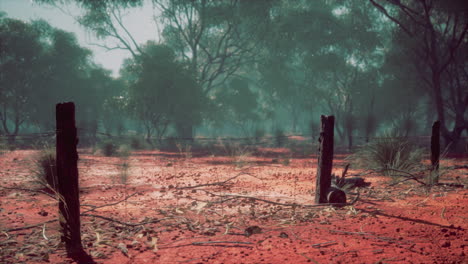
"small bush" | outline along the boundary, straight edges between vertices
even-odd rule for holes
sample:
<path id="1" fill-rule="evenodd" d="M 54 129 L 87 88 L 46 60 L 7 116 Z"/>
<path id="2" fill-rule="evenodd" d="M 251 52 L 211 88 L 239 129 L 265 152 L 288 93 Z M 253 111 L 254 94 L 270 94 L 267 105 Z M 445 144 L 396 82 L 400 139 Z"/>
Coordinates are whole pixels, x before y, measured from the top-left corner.
<path id="1" fill-rule="evenodd" d="M 263 137 L 265 137 L 266 133 L 263 129 L 260 128 L 255 130 L 255 143 L 259 143 L 261 142 Z"/>
<path id="2" fill-rule="evenodd" d="M 128 157 L 124 156 L 121 157 L 121 162 L 119 165 L 119 179 L 121 184 L 126 184 L 128 183 L 128 179 L 130 175 L 129 173 L 130 167 L 130 163 L 128 159 Z"/>
<path id="3" fill-rule="evenodd" d="M 362 168 L 381 172 L 388 176 L 393 176 L 402 173 L 397 171 L 411 172 L 420 168 L 423 154 L 422 149 L 418 148 L 405 137 L 386 137 L 384 138 L 377 139 L 360 148 L 357 153 L 353 154 L 349 159 L 356 165 Z"/>
<path id="4" fill-rule="evenodd" d="M 192 157 L 192 145 L 186 143 L 186 144 L 178 142 L 177 144 L 176 142 L 176 146 L 179 152 L 180 156 L 185 158 L 186 159 L 191 159 Z"/>
<path id="5" fill-rule="evenodd" d="M 118 146 L 114 143 L 111 141 L 106 141 L 101 144 L 101 150 L 103 155 L 108 157 L 117 155 L 118 151 Z"/>
<path id="6" fill-rule="evenodd" d="M 41 151 L 35 161 L 35 166 L 34 173 L 37 180 L 39 184 L 51 190 L 57 190 L 58 183 L 57 182 L 57 176 L 56 157 L 54 149 L 47 149 L 42 151 Z"/>
<path id="7" fill-rule="evenodd" d="M 146 144 L 142 138 L 138 137 L 132 137 L 130 140 L 130 147 L 134 150 L 141 150 L 146 148 Z"/>
<path id="8" fill-rule="evenodd" d="M 276 129 L 275 132 L 275 142 L 277 147 L 282 147 L 286 143 L 286 139 L 287 139 L 282 129 Z"/>
<path id="9" fill-rule="evenodd" d="M 8 146 L 2 142 L 0 140 L 0 155 L 7 153 L 9 150 L 8 151 Z"/>
<path id="10" fill-rule="evenodd" d="M 286 156 L 282 157 L 281 161 L 280 161 L 282 165 L 287 166 L 289 166 L 291 161 L 291 157 L 287 157 Z"/>
<path id="11" fill-rule="evenodd" d="M 224 153 L 223 154 L 231 157 L 232 161 L 235 166 L 240 168 L 248 164 L 249 159 L 254 151 L 248 146 L 244 146 L 238 142 L 226 142 L 226 143 L 220 140 L 219 139 L 219 143 Z"/>

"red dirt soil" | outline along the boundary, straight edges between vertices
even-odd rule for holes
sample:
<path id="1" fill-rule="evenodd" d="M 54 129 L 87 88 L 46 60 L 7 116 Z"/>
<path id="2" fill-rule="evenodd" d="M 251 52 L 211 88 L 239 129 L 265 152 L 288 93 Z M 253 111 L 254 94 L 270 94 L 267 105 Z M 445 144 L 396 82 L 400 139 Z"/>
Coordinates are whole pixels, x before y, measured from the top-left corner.
<path id="1" fill-rule="evenodd" d="M 86 213 L 81 219 L 84 250 L 98 263 L 467 263 L 468 191 L 464 188 L 437 186 L 430 189 L 410 180 L 391 187 L 392 180 L 380 175 L 370 174 L 362 177 L 372 185 L 359 190 L 360 196 L 355 204 L 339 208 L 327 206 L 313 206 L 317 157 L 293 158 L 284 150 L 269 149 L 254 155 L 248 153 L 235 157 L 202 156 L 195 153 L 173 153 L 154 151 L 134 151 L 128 158 L 103 156 L 81 149 L 79 165 L 82 213 Z M 33 176 L 35 151 L 17 150 L 0 155 L 0 263 L 78 263 L 68 257 L 60 242 L 57 201 L 41 192 Z M 468 180 L 467 155 L 442 162 L 441 166 L 445 167 L 441 182 L 466 184 Z M 340 175 L 346 161 L 339 154 L 334 162 L 334 171 Z M 356 175 L 363 172 L 352 168 L 347 174 Z M 287 206 L 289 202 L 307 206 Z M 22 227 L 39 224 L 31 229 Z M 124 162 L 130 166 L 125 171 Z M 350 194 L 348 200 L 356 197 Z"/>

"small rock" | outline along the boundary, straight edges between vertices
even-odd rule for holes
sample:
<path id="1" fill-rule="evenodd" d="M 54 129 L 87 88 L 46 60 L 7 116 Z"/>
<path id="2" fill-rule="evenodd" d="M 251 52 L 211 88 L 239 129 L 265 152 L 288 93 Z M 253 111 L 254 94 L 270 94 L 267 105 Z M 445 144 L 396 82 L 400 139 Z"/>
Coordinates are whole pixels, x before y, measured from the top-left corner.
<path id="1" fill-rule="evenodd" d="M 288 234 L 284 232 L 281 232 L 279 236 L 281 238 L 289 238 Z"/>
<path id="2" fill-rule="evenodd" d="M 48 212 L 42 209 L 42 210 L 37 213 L 42 216 L 47 216 L 48 214 Z"/>
<path id="3" fill-rule="evenodd" d="M 254 234 L 258 234 L 262 233 L 262 229 L 258 226 L 251 226 L 245 229 L 245 235 L 248 237 Z"/>
<path id="4" fill-rule="evenodd" d="M 447 248 L 451 246 L 451 242 L 450 241 L 446 241 L 442 243 L 441 247 Z"/>

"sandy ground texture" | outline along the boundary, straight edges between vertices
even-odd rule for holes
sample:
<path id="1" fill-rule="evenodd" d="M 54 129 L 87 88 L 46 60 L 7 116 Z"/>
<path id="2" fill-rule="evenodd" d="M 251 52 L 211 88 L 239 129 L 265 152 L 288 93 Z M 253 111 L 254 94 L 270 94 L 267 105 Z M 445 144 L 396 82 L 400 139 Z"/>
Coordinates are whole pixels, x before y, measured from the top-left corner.
<path id="1" fill-rule="evenodd" d="M 468 184 L 468 156 L 460 156 L 444 160 L 441 182 L 456 184 L 453 186 L 437 186 L 430 189 L 414 181 L 407 181 L 396 184 L 394 180 L 377 174 L 367 174 L 351 166 L 348 176 L 360 175 L 372 185 L 350 191 L 361 195 L 348 194 L 348 200 L 356 203 L 339 208 L 314 205 L 314 194 L 317 157 L 313 155 L 298 157 L 290 156 L 285 149 L 265 149 L 259 152 L 233 156 L 199 155 L 195 152 L 175 153 L 155 151 L 133 151 L 129 157 L 105 157 L 87 150 L 80 150 L 79 170 L 80 178 L 82 237 L 84 249 L 96 263 L 467 263 L 468 189 L 458 186 Z M 0 263 L 77 263 L 67 256 L 60 241 L 57 200 L 42 191 L 34 179 L 34 161 L 38 151 L 18 150 L 0 154 Z M 346 162 L 345 155 L 337 155 L 334 164 L 334 172 L 340 174 Z"/>

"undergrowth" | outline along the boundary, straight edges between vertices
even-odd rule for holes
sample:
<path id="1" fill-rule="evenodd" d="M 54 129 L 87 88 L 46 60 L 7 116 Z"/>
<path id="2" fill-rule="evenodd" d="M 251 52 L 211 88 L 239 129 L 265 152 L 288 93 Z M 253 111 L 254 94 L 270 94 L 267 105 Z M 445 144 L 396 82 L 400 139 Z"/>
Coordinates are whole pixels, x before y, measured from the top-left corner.
<path id="1" fill-rule="evenodd" d="M 385 137 L 376 139 L 360 148 L 356 153 L 350 156 L 350 161 L 356 166 L 364 169 L 382 172 L 385 176 L 394 176 L 399 175 L 402 171 L 407 172 L 412 172 L 420 170 L 422 166 L 421 162 L 423 157 L 423 150 L 412 143 L 405 137 L 393 137 L 387 136 Z"/>
<path id="2" fill-rule="evenodd" d="M 57 180 L 56 154 L 54 149 L 43 149 L 38 155 L 34 162 L 33 175 L 34 173 L 35 181 L 43 187 L 52 191 L 57 190 L 58 185 Z"/>

